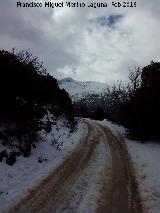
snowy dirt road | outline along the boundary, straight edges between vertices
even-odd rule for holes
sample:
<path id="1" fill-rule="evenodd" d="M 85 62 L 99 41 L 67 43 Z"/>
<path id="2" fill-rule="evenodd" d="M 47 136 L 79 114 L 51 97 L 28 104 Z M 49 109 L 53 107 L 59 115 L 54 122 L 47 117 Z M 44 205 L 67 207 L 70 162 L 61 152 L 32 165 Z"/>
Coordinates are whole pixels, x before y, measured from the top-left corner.
<path id="1" fill-rule="evenodd" d="M 60 213 L 62 212 L 67 213 L 104 213 L 102 212 L 111 213 L 139 213 L 143 212 L 137 184 L 133 168 L 125 143 L 122 138 L 115 137 L 108 128 L 94 122 L 85 120 L 86 130 L 80 141 L 79 145 L 77 147 L 63 163 L 38 186 L 31 191 L 26 198 L 8 212 L 11 213 Z"/>

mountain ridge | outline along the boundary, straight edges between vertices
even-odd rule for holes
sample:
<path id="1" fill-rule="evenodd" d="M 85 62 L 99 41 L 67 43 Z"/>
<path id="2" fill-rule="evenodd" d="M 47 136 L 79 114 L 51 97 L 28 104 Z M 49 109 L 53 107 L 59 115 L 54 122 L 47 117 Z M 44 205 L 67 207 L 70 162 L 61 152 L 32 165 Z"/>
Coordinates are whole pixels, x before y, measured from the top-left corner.
<path id="1" fill-rule="evenodd" d="M 107 92 L 109 87 L 108 84 L 98 82 L 94 81 L 78 81 L 73 79 L 69 77 L 70 78 L 66 78 L 59 80 L 58 79 L 58 84 L 61 89 L 65 89 L 69 94 L 73 101 L 73 102 L 80 101 L 80 100 L 85 98 L 89 95 L 98 95 L 100 96 Z"/>

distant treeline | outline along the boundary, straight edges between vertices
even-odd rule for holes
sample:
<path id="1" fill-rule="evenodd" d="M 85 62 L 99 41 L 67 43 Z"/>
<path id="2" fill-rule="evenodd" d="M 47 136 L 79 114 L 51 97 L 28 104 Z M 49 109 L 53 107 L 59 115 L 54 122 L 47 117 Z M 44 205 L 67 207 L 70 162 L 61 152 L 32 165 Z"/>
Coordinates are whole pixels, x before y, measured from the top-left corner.
<path id="1" fill-rule="evenodd" d="M 159 126 L 160 118 L 160 62 L 153 62 L 153 60 L 150 64 L 142 68 L 138 67 L 133 70 L 130 70 L 129 77 L 129 83 L 118 82 L 110 87 L 109 87 L 107 92 L 101 96 L 97 95 L 91 95 L 82 100 L 78 103 L 75 103 L 75 107 L 78 115 L 85 117 L 91 117 L 97 119 L 101 119 L 106 118 L 112 121 L 123 125 L 130 130 L 130 135 L 138 139 L 160 139 L 160 130 Z"/>
<path id="2" fill-rule="evenodd" d="M 44 126 L 44 122 L 42 122 L 42 118 L 46 115 L 52 115 L 55 119 L 62 115 L 66 120 L 68 120 L 68 125 L 72 126 L 74 122 L 74 113 L 72 103 L 67 92 L 63 89 L 60 89 L 57 83 L 57 80 L 47 73 L 45 68 L 43 67 L 43 63 L 39 62 L 38 58 L 34 56 L 28 51 L 16 51 L 14 50 L 10 52 L 4 50 L 0 50 L 0 139 L 4 145 L 6 144 L 9 146 L 16 146 L 16 150 L 20 150 L 25 156 L 29 155 L 33 141 L 35 142 L 36 134 L 41 128 L 46 128 L 48 132 L 50 128 L 51 129 L 49 121 Z"/>

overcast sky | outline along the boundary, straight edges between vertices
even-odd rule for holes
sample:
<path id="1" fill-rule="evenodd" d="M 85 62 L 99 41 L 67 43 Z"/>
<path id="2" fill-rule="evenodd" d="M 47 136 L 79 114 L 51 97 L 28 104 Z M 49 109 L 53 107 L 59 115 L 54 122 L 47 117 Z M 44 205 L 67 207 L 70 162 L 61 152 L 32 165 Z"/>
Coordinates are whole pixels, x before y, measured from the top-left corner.
<path id="1" fill-rule="evenodd" d="M 140 66 L 147 64 L 152 60 L 156 61 L 160 61 L 160 4 L 159 0 L 137 0 L 137 8 L 115 8 L 110 5 L 111 0 L 105 1 L 109 4 L 107 8 L 70 8 L 65 6 L 61 8 L 16 8 L 16 0 L 0 0 L 0 48 L 9 50 L 14 47 L 20 49 L 30 49 L 32 53 L 44 61 L 44 64 L 50 74 L 57 78 L 71 77 L 78 80 L 90 80 L 110 83 L 114 81 L 127 79 L 129 67 Z M 33 2 L 30 0 L 24 0 L 20 2 Z M 36 2 L 44 2 L 44 0 L 33 0 Z M 91 1 L 83 0 L 86 4 Z"/>

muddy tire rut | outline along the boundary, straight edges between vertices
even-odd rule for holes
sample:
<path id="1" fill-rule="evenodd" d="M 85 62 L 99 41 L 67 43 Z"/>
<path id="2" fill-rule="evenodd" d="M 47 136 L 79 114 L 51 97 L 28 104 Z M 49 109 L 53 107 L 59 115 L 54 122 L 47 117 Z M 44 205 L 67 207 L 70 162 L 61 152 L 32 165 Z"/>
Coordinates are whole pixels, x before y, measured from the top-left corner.
<path id="1" fill-rule="evenodd" d="M 97 124 L 99 126 L 106 136 L 106 141 L 109 145 L 112 158 L 112 171 L 109 182 L 110 182 L 109 187 L 106 187 L 106 185 L 104 182 L 104 191 L 101 198 L 103 201 L 103 205 L 99 205 L 97 211 L 97 213 L 106 213 L 141 213 L 143 212 L 143 208 L 138 188 L 138 183 L 137 183 L 135 171 L 130 157 L 128 153 L 127 147 L 123 138 L 119 134 L 119 137 L 115 136 L 110 130 L 110 129 L 101 125 Z"/>
<path id="2" fill-rule="evenodd" d="M 143 211 L 136 178 L 131 160 L 128 154 L 127 148 L 122 137 L 117 137 L 107 128 L 95 122 L 84 120 L 86 130 L 75 150 L 67 157 L 61 165 L 37 186 L 27 194 L 25 198 L 18 203 L 18 204 L 8 211 L 8 213 L 63 213 L 61 212 L 70 213 L 138 213 L 142 213 Z"/>
<path id="3" fill-rule="evenodd" d="M 88 134 L 84 135 L 80 141 L 78 146 L 62 164 L 58 168 L 36 187 L 32 190 L 30 190 L 28 195 L 19 203 L 7 212 L 12 213 L 38 213 L 63 212 L 63 207 L 61 210 L 62 203 L 64 203 L 66 199 L 72 188 L 72 185 L 76 182 L 78 178 L 86 167 L 87 167 L 90 160 L 92 156 L 94 151 L 99 143 L 100 142 L 98 133 L 95 134 L 94 126 L 87 122 L 85 122 L 87 133 Z M 76 212 L 72 208 L 68 208 L 67 212 Z M 61 209 L 60 211 L 57 209 Z"/>

